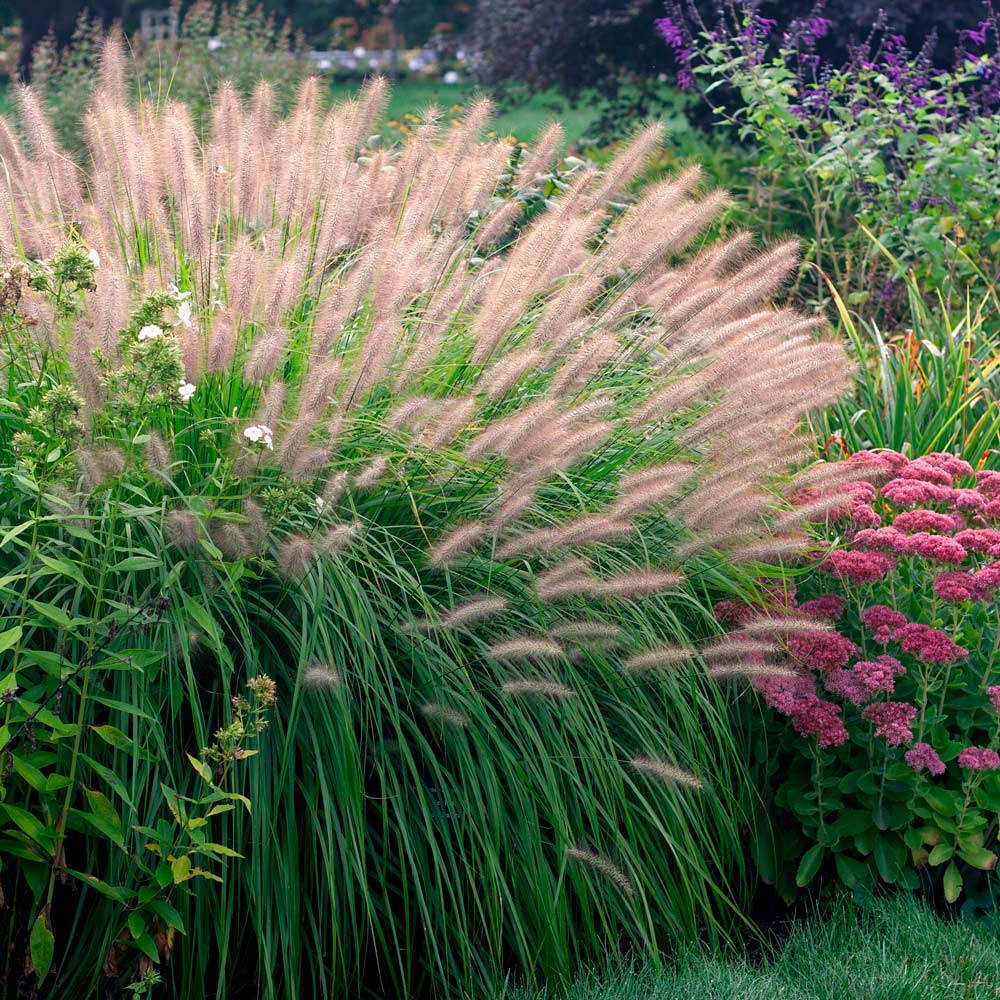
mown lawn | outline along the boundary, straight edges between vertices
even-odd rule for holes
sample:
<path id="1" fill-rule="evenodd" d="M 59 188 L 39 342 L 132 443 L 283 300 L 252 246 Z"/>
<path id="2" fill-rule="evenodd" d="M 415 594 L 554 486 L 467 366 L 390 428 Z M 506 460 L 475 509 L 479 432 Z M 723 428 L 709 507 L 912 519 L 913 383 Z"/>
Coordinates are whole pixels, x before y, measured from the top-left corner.
<path id="1" fill-rule="evenodd" d="M 492 126 L 499 135 L 512 135 L 521 140 L 532 139 L 545 125 L 557 119 L 564 127 L 569 145 L 577 144 L 585 135 L 596 114 L 595 108 L 584 100 L 575 105 L 551 91 L 532 95 L 524 102 L 511 107 L 502 107 Z M 458 111 L 477 95 L 484 93 L 483 88 L 468 84 L 447 85 L 437 81 L 398 80 L 393 82 L 387 117 L 389 121 L 405 122 L 407 114 L 421 116 L 426 108 L 435 104 L 445 111 Z M 356 81 L 332 83 L 331 92 L 335 100 L 356 94 L 358 86 Z"/>
<path id="2" fill-rule="evenodd" d="M 859 916 L 846 903 L 794 929 L 777 955 L 757 968 L 742 960 L 694 954 L 664 972 L 627 970 L 581 980 L 572 986 L 562 1000 L 997 1000 L 1000 996 L 1000 950 L 995 930 L 939 919 L 909 896 L 871 903 Z M 556 994 L 511 987 L 503 1000 L 556 1000 Z"/>

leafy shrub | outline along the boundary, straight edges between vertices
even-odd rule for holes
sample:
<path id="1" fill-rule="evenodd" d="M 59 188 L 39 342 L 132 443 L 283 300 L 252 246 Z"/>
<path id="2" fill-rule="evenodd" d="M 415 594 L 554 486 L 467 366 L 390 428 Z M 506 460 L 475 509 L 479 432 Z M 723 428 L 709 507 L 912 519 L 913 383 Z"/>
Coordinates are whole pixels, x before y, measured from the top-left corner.
<path id="1" fill-rule="evenodd" d="M 826 37 L 843 26 L 817 14 L 791 21 L 771 50 L 778 23 L 761 15 L 754 3 L 736 5 L 710 29 L 684 16 L 678 4 L 657 26 L 679 63 L 681 85 L 698 88 L 710 99 L 723 83 L 739 95 L 734 108 L 713 100 L 720 117 L 753 142 L 759 155 L 757 201 L 784 224 L 810 233 L 810 258 L 840 286 L 852 290 L 852 301 L 891 301 L 894 282 L 910 271 L 918 280 L 943 290 L 949 308 L 961 307 L 965 285 L 984 280 L 988 288 L 1000 270 L 1000 245 L 994 223 L 1000 204 L 997 146 L 1000 96 L 994 68 L 999 37 L 994 14 L 967 26 L 950 70 L 936 68 L 927 47 L 914 54 L 883 19 L 843 65 L 821 57 Z M 873 232 L 885 252 L 879 252 L 854 222 Z"/>
<path id="2" fill-rule="evenodd" d="M 719 681 L 741 673 L 698 669 L 695 644 L 714 629 L 705 588 L 733 580 L 726 568 L 799 548 L 802 531 L 770 517 L 774 484 L 811 454 L 796 432 L 805 414 L 847 387 L 843 348 L 816 336 L 816 321 L 766 304 L 796 262 L 792 246 L 753 255 L 748 236 L 683 253 L 726 201 L 718 192 L 696 197 L 697 170 L 650 186 L 632 207 L 618 200 L 659 142 L 659 128 L 645 128 L 603 171 L 551 167 L 562 136 L 554 126 L 523 159 L 504 142 L 482 142 L 487 102 L 443 134 L 432 114 L 399 149 L 366 145 L 387 95 L 383 80 L 327 114 L 315 79 L 306 82 L 290 117 L 278 118 L 272 88 L 262 84 L 246 106 L 230 84 L 213 95 L 210 133 L 200 146 L 186 105 L 129 105 L 122 48 L 111 39 L 84 132 L 90 154 L 82 177 L 59 147 L 36 93 L 18 91 L 26 144 L 1 123 L 11 209 L 0 217 L 0 249 L 8 260 L 3 359 L 7 399 L 0 426 L 5 565 L 2 589 L 9 718 L 22 768 L 4 773 L 3 837 L 19 845 L 4 868 L 3 934 L 21 943 L 42 913 L 55 935 L 54 991 L 84 996 L 108 975 L 124 984 L 152 970 L 131 925 L 118 929 L 145 877 L 137 862 L 169 786 L 182 803 L 203 793 L 198 751 L 234 724 L 230 697 L 247 676 L 273 676 L 277 699 L 260 756 L 228 775 L 226 791 L 254 804 L 222 814 L 214 840 L 247 857 L 219 887 L 188 879 L 193 894 L 171 893 L 156 945 L 178 995 L 317 996 L 364 988 L 411 996 L 432 978 L 440 991 L 496 986 L 508 962 L 533 975 L 563 976 L 619 939 L 652 956 L 666 940 L 724 936 L 747 897 L 740 833 L 751 791 Z M 99 635 L 108 655 L 62 689 L 51 741 L 34 746 L 24 720 L 89 653 Z M 70 816 L 89 789 L 103 789 L 99 824 L 67 825 L 41 807 L 37 785 L 61 785 Z M 135 635 L 111 627 L 128 610 L 153 603 L 159 618 Z M 31 978 L 31 966 L 13 962 L 8 976 Z M 67 744 L 58 717 L 77 719 Z"/>
<path id="3" fill-rule="evenodd" d="M 776 731 L 780 752 L 768 751 L 773 774 L 781 778 L 774 798 L 790 829 L 758 846 L 763 871 L 787 893 L 808 884 L 828 861 L 848 886 L 886 882 L 916 889 L 922 877 L 941 883 L 946 900 L 957 901 L 965 886 L 968 907 L 989 901 L 994 884 L 983 875 L 996 868 L 996 818 L 1000 808 L 1000 695 L 995 660 L 999 635 L 994 594 L 1000 587 L 1000 473 L 978 472 L 958 456 L 936 453 L 910 460 L 896 452 L 858 453 L 842 465 L 842 478 L 858 472 L 883 483 L 879 489 L 868 481 L 850 482 L 835 493 L 804 493 L 795 497 L 803 517 L 824 507 L 848 537 L 790 589 L 779 588 L 757 609 L 728 604 L 722 609 L 738 626 L 721 645 L 734 652 L 746 650 L 759 657 L 776 642 L 788 675 L 762 676 L 753 682 L 767 704 L 792 724 Z"/>

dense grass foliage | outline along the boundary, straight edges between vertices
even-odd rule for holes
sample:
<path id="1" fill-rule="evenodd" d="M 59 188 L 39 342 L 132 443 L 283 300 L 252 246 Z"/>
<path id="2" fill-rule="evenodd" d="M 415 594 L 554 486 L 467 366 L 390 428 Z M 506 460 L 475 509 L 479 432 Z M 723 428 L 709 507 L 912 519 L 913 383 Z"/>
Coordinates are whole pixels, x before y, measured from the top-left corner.
<path id="1" fill-rule="evenodd" d="M 1000 973 L 993 930 L 941 919 L 921 904 L 905 896 L 867 901 L 859 910 L 845 903 L 824 906 L 811 920 L 793 926 L 787 940 L 779 945 L 774 956 L 755 966 L 744 960 L 695 953 L 666 971 L 644 969 L 582 979 L 565 994 L 567 1000 L 633 1000 L 637 997 L 655 997 L 659 1000 L 836 1000 L 928 1000 L 995 1000 Z M 546 1000 L 557 994 L 512 988 L 504 995 L 512 1000 Z"/>
<path id="2" fill-rule="evenodd" d="M 831 293 L 842 331 L 858 364 L 854 394 L 824 411 L 813 425 L 830 459 L 870 448 L 887 448 L 917 456 L 942 451 L 958 453 L 976 467 L 995 467 L 1000 420 L 997 397 L 1000 386 L 1000 366 L 992 330 L 1000 305 L 994 288 L 977 297 L 969 296 L 964 309 L 955 314 L 911 277 L 905 281 L 910 321 L 904 329 L 889 328 L 849 307 L 831 284 Z"/>
<path id="3" fill-rule="evenodd" d="M 767 304 L 796 262 L 788 245 L 757 254 L 746 236 L 688 251 L 726 202 L 689 171 L 649 187 L 635 206 L 621 200 L 659 143 L 659 128 L 641 130 L 602 173 L 578 162 L 554 169 L 563 134 L 552 127 L 527 154 L 483 138 L 490 110 L 482 101 L 446 131 L 432 113 L 400 148 L 368 143 L 387 95 L 381 80 L 327 114 L 316 80 L 305 83 L 292 114 L 281 118 L 266 83 L 244 104 L 234 86 L 217 91 L 203 144 L 186 105 L 130 102 L 125 55 L 114 38 L 104 49 L 98 95 L 84 124 L 89 157 L 77 166 L 60 147 L 37 94 L 18 92 L 24 141 L 9 121 L 0 130 L 11 187 L 0 236 L 5 255 L 3 452 L 3 654 L 9 661 L 4 819 L 6 932 L 25 958 L 8 975 L 73 995 L 165 975 L 175 996 L 231 995 L 332 996 L 349 989 L 404 995 L 494 988 L 508 967 L 558 980 L 620 939 L 653 959 L 669 941 L 725 938 L 741 922 L 750 887 L 742 845 L 752 793 L 722 683 L 746 677 L 741 662 L 697 647 L 715 628 L 707 588 L 733 586 L 754 562 L 799 551 L 804 535 L 795 517 L 774 518 L 774 489 L 812 453 L 797 432 L 806 413 L 847 386 L 843 349 L 817 336 L 815 321 Z"/>

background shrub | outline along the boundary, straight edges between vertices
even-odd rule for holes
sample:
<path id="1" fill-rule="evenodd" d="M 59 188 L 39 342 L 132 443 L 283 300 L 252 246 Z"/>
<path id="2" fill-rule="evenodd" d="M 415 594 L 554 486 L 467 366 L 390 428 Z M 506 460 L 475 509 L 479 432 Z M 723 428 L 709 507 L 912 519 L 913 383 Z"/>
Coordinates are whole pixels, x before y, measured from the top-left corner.
<path id="1" fill-rule="evenodd" d="M 280 23 L 252 0 L 229 2 L 196 0 L 183 12 L 177 40 L 146 43 L 135 37 L 128 49 L 131 66 L 126 81 L 135 98 L 156 104 L 169 100 L 184 102 L 191 110 L 200 130 L 206 122 L 213 93 L 224 80 L 234 86 L 247 99 L 261 80 L 270 81 L 279 110 L 287 111 L 308 67 L 296 51 L 289 22 Z M 60 139 L 81 157 L 87 155 L 81 139 L 81 124 L 95 93 L 106 30 L 102 22 L 85 9 L 78 18 L 71 42 L 62 48 L 55 34 L 48 35 L 32 50 L 31 83 L 44 96 L 47 108 Z"/>
<path id="2" fill-rule="evenodd" d="M 887 19 L 877 21 L 865 41 L 840 62 L 824 57 L 824 47 L 844 22 L 816 14 L 784 22 L 781 29 L 753 3 L 729 7 L 710 27 L 675 4 L 657 26 L 679 65 L 678 82 L 706 94 L 720 118 L 753 143 L 758 158 L 755 168 L 756 201 L 776 225 L 810 233 L 810 257 L 855 305 L 866 301 L 888 307 L 906 298 L 894 295 L 894 284 L 908 274 L 940 292 L 946 310 L 961 308 L 968 285 L 991 288 L 997 269 L 997 244 L 992 222 L 1000 206 L 1000 187 L 992 169 L 999 96 L 993 77 L 996 19 L 989 8 L 963 32 L 948 71 L 937 68 L 930 45 L 913 52 Z M 733 97 L 729 103 L 712 96 L 724 85 Z M 817 273 L 818 297 L 825 298 L 823 278 Z"/>

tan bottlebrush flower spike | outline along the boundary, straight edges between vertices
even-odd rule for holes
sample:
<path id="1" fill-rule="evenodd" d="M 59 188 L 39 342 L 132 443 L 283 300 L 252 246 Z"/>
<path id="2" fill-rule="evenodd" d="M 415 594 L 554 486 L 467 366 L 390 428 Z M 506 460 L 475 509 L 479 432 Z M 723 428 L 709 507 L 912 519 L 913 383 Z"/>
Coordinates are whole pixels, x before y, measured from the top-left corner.
<path id="1" fill-rule="evenodd" d="M 187 382 L 196 386 L 227 372 L 258 388 L 259 407 L 245 424 L 273 431 L 273 448 L 257 448 L 252 461 L 304 483 L 345 527 L 324 545 L 299 534 L 269 540 L 280 573 L 294 583 L 365 533 L 350 505 L 405 477 L 410 457 L 438 469 L 442 485 L 471 468 L 487 483 L 449 523 L 428 533 L 420 571 L 453 578 L 454 603 L 409 631 L 416 641 L 433 629 L 491 629 L 483 655 L 496 666 L 530 663 L 545 675 L 496 682 L 508 696 L 566 696 L 572 659 L 593 638 L 631 674 L 673 668 L 689 654 L 668 637 L 637 650 L 602 622 L 579 624 L 580 610 L 566 612 L 566 627 L 547 629 L 577 597 L 594 607 L 646 600 L 684 586 L 685 553 L 750 559 L 794 552 L 802 541 L 799 521 L 770 514 L 774 483 L 809 459 L 810 446 L 796 434 L 807 411 L 834 401 L 850 384 L 844 350 L 818 332 L 816 320 L 768 303 L 796 266 L 796 248 L 783 244 L 756 255 L 746 234 L 688 252 L 727 202 L 721 193 L 700 194 L 697 168 L 644 187 L 632 206 L 615 209 L 662 138 L 657 124 L 641 130 L 603 171 L 577 165 L 548 189 L 543 210 L 527 216 L 517 196 L 551 168 L 562 140 L 556 126 L 518 164 L 508 143 L 481 140 L 491 106 L 482 99 L 446 131 L 431 113 L 402 147 L 369 151 L 367 139 L 388 99 L 385 81 L 374 80 L 356 98 L 325 112 L 318 80 L 307 81 L 291 114 L 278 117 L 270 87 L 263 82 L 246 106 L 230 85 L 216 92 L 207 133 L 201 142 L 185 105 L 129 104 L 119 43 L 111 39 L 105 53 L 102 82 L 84 127 L 91 160 L 81 169 L 60 149 L 37 94 L 18 89 L 25 140 L 1 118 L 0 253 L 45 259 L 75 234 L 100 257 L 96 289 L 65 347 L 88 405 L 101 405 L 91 352 L 115 353 L 118 334 L 140 297 L 189 275 L 190 309 L 176 329 Z M 675 546 L 611 571 L 602 556 L 622 550 L 649 522 L 676 522 Z M 463 590 L 462 564 L 473 558 L 507 564 L 504 581 L 521 580 L 522 594 Z M 372 442 L 370 403 L 377 391 L 391 400 L 378 419 L 382 441 L 347 469 L 342 448 L 363 418 Z M 592 492 L 554 509 L 551 489 L 583 468 Z M 498 627 L 528 596 L 549 625 Z M 171 516 L 166 528 L 179 545 L 195 545 L 199 533 L 190 518 Z M 259 507 L 244 508 L 248 548 L 258 550 L 265 534 Z M 50 347 L 64 334 L 42 314 L 33 328 Z M 157 467 L 180 460 L 164 440 L 157 444 Z M 135 234 L 157 251 L 153 266 L 137 255 Z M 790 619 L 767 627 L 786 633 L 817 625 Z M 444 711 L 429 701 L 424 712 L 457 725 Z M 221 542 L 238 551 L 231 529 Z"/>

